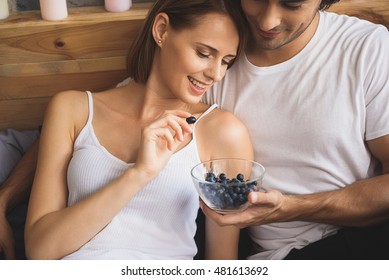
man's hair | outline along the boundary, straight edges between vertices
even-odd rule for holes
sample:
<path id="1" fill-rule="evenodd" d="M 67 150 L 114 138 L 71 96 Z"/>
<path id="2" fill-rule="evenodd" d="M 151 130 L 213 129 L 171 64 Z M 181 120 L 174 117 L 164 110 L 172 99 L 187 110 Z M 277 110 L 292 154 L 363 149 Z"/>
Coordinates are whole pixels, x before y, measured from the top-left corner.
<path id="1" fill-rule="evenodd" d="M 319 7 L 320 10 L 324 10 L 329 8 L 332 5 L 340 1 L 341 0 L 325 0 L 321 1 L 321 3 Z"/>
<path id="2" fill-rule="evenodd" d="M 240 5 L 240 1 L 232 0 L 157 0 L 149 12 L 144 23 L 143 27 L 134 42 L 127 58 L 127 68 L 129 76 L 133 78 L 135 82 L 145 83 L 148 79 L 153 61 L 156 48 L 156 43 L 152 34 L 152 27 L 156 16 L 160 13 L 166 13 L 169 18 L 169 23 L 172 28 L 177 31 L 193 28 L 201 22 L 203 16 L 213 13 L 228 15 L 234 23 L 238 32 L 239 38 L 239 43 L 237 51 L 237 56 L 245 47 L 247 39 L 247 33 L 246 22 Z"/>

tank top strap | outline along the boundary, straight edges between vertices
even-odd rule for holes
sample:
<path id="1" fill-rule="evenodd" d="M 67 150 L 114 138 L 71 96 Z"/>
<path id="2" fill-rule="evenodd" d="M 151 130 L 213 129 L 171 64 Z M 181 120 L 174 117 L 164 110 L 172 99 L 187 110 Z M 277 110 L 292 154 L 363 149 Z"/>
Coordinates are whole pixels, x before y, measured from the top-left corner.
<path id="1" fill-rule="evenodd" d="M 194 145 L 196 155 L 197 163 L 201 162 L 201 159 L 198 150 L 197 143 L 197 139 L 195 131 L 195 127 L 200 119 L 205 116 L 216 108 L 218 108 L 218 106 L 217 104 L 213 104 L 204 112 L 198 117 L 196 122 L 194 123 L 192 135 L 192 139 L 191 143 L 195 144 Z"/>
<path id="2" fill-rule="evenodd" d="M 88 117 L 87 124 L 91 124 L 93 117 L 93 97 L 91 92 L 90 91 L 86 91 L 88 98 L 88 104 L 89 112 Z"/>
<path id="3" fill-rule="evenodd" d="M 219 106 L 216 104 L 214 104 L 212 105 L 204 112 L 199 116 L 195 124 L 203 117 L 205 116 Z"/>

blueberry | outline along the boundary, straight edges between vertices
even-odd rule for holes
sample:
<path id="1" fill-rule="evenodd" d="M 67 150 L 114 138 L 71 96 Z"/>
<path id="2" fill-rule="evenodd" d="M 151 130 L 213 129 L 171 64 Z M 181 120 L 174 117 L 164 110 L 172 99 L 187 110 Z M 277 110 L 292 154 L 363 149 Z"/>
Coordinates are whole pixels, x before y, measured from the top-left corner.
<path id="1" fill-rule="evenodd" d="M 242 194 L 242 188 L 238 186 L 234 187 L 234 193 L 240 194 L 241 192 Z"/>
<path id="2" fill-rule="evenodd" d="M 217 179 L 214 173 L 212 172 L 208 172 L 206 175 L 206 176 L 205 180 L 209 182 L 217 182 Z"/>
<path id="3" fill-rule="evenodd" d="M 194 124 L 196 121 L 197 120 L 196 117 L 192 116 L 191 116 L 187 118 L 186 117 L 186 122 L 189 124 Z"/>
<path id="4" fill-rule="evenodd" d="M 224 198 L 225 208 L 233 208 L 234 204 L 234 202 L 230 195 L 228 193 L 224 193 L 223 198 Z"/>
<path id="5" fill-rule="evenodd" d="M 214 172 L 209 171 L 209 172 L 205 174 L 205 180 L 210 183 L 205 183 L 201 184 L 202 191 L 206 198 L 218 209 L 231 209 L 238 208 L 247 202 L 247 197 L 248 193 L 256 189 L 257 182 L 244 182 L 244 176 L 242 173 L 238 173 L 235 178 L 231 179 L 227 177 L 225 173 L 220 173 L 217 177 Z"/>
<path id="6" fill-rule="evenodd" d="M 226 184 L 228 183 L 228 179 L 226 178 L 222 178 L 224 179 L 218 179 L 217 182 L 225 185 Z"/>
<path id="7" fill-rule="evenodd" d="M 238 184 L 242 182 L 238 179 L 236 177 L 235 179 L 234 177 L 231 181 L 231 183 Z"/>
<path id="8" fill-rule="evenodd" d="M 238 196 L 238 200 L 240 204 L 245 204 L 243 203 L 247 202 L 247 196 L 241 194 Z"/>
<path id="9" fill-rule="evenodd" d="M 233 200 L 236 200 L 238 198 L 238 194 L 236 193 L 231 193 L 230 195 Z"/>
<path id="10" fill-rule="evenodd" d="M 236 177 L 240 182 L 244 182 L 244 175 L 241 173 L 239 173 Z"/>
<path id="11" fill-rule="evenodd" d="M 248 184 L 247 183 L 248 191 L 255 191 L 256 189 L 257 182 L 255 181 L 252 182 Z"/>

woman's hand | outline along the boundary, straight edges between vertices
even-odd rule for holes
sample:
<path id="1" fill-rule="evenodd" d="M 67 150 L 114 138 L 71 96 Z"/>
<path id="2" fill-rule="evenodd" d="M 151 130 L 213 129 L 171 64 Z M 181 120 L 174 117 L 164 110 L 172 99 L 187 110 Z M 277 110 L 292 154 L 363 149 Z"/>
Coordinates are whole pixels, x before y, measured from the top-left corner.
<path id="1" fill-rule="evenodd" d="M 171 111 L 166 111 L 160 118 L 143 128 L 141 135 L 141 143 L 136 163 L 134 168 L 137 168 L 149 178 L 154 178 L 164 167 L 172 155 L 184 140 L 186 136 L 192 132 L 191 126 L 185 120 L 192 115 L 188 112 L 177 110 L 173 110 Z"/>

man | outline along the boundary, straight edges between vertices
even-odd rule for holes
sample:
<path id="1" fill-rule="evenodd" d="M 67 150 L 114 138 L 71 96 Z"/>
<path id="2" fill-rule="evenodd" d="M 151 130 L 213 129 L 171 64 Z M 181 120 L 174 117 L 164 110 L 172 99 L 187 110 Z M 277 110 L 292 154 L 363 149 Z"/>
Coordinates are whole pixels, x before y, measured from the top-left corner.
<path id="1" fill-rule="evenodd" d="M 385 27 L 342 15 L 322 11 L 337 1 L 303 0 L 240 0 L 241 5 L 251 31 L 251 38 L 245 52 L 227 73 L 226 77 L 208 93 L 207 102 L 219 104 L 223 109 L 231 111 L 243 120 L 248 127 L 255 147 L 255 159 L 266 167 L 266 173 L 263 185 L 267 193 L 251 193 L 249 199 L 253 206 L 242 213 L 220 216 L 202 204 L 204 213 L 223 225 L 233 224 L 242 228 L 249 227 L 249 234 L 254 244 L 249 259 L 389 259 L 389 247 L 387 239 L 389 228 L 389 112 L 387 108 L 389 101 L 389 34 Z"/>
<path id="2" fill-rule="evenodd" d="M 34 176 L 37 155 L 39 130 L 33 130 L 19 131 L 10 129 L 0 132 L 0 259 L 24 259 L 24 244 L 23 240 L 24 222 L 27 209 L 27 201 Z"/>

